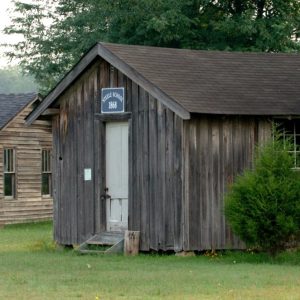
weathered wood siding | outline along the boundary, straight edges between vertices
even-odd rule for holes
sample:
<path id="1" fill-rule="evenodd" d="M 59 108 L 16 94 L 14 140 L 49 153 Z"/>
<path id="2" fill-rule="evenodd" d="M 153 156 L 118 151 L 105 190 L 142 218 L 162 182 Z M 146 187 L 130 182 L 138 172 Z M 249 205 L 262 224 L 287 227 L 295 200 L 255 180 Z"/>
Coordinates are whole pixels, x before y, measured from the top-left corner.
<path id="1" fill-rule="evenodd" d="M 246 168 L 251 168 L 256 143 L 261 143 L 270 136 L 270 123 L 266 120 L 257 118 L 239 117 L 200 116 L 184 123 L 184 215 L 184 250 L 226 249 L 227 248 L 235 249 L 243 247 L 243 244 L 234 236 L 225 220 L 223 209 L 224 206 L 223 197 L 229 187 L 233 182 L 236 175 L 241 173 Z"/>
<path id="2" fill-rule="evenodd" d="M 182 144 L 183 122 L 180 118 L 151 96 L 133 83 L 130 82 L 132 90 L 132 116 L 130 126 L 130 139 L 129 148 L 130 157 L 129 204 L 129 229 L 141 231 L 140 242 L 141 250 L 150 250 L 150 249 L 161 250 L 182 249 Z"/>
<path id="3" fill-rule="evenodd" d="M 96 189 L 95 184 L 95 149 L 94 130 L 95 132 L 94 119 L 94 114 L 99 88 L 99 63 L 91 68 L 80 78 L 78 82 L 61 97 L 60 104 L 60 114 L 54 118 L 52 123 L 53 133 L 53 145 L 54 167 L 55 178 L 53 194 L 54 202 L 54 234 L 55 240 L 62 244 L 76 244 L 83 241 L 95 232 L 95 214 L 96 204 L 95 193 Z M 92 181 L 84 181 L 84 168 L 92 168 Z M 101 174 L 101 169 L 98 174 Z"/>
<path id="4" fill-rule="evenodd" d="M 58 100 L 61 114 L 53 119 L 55 170 L 56 177 L 54 190 L 55 210 L 55 239 L 62 244 L 79 244 L 95 233 L 105 231 L 106 217 L 105 201 L 101 198 L 105 188 L 105 119 L 100 113 L 100 94 L 101 88 L 124 86 L 126 95 L 126 112 L 130 112 L 129 126 L 129 229 L 141 231 L 140 250 L 201 250 L 215 248 L 238 248 L 243 246 L 232 234 L 223 216 L 223 196 L 229 184 L 233 182 L 234 176 L 246 167 L 251 165 L 255 143 L 269 136 L 269 123 L 259 119 L 243 117 L 215 117 L 193 116 L 192 120 L 184 121 L 135 83 L 100 58 L 73 83 Z M 92 168 L 92 181 L 84 181 L 83 173 L 85 168 Z"/>
<path id="5" fill-rule="evenodd" d="M 105 61 L 101 65 L 100 76 L 101 80 L 100 87 L 111 87 L 124 86 L 126 90 L 126 111 L 132 113 L 129 122 L 129 219 L 128 225 L 130 230 L 137 230 L 141 232 L 140 239 L 140 249 L 146 251 L 152 249 L 159 250 L 178 249 L 182 248 L 181 238 L 182 234 L 182 145 L 183 121 L 143 89 L 116 69 L 112 69 Z M 96 125 L 101 134 L 94 137 L 101 152 L 98 162 L 97 169 L 102 170 L 102 174 L 98 174 L 99 178 L 98 186 L 103 195 L 105 184 L 105 172 L 104 168 L 105 156 L 104 149 L 105 123 L 99 120 Z M 98 231 L 105 230 L 105 211 L 103 206 L 103 213 L 95 219 L 102 219 Z M 96 202 L 101 201 L 97 195 Z M 97 136 L 102 136 L 99 141 Z"/>
<path id="6" fill-rule="evenodd" d="M 41 152 L 43 148 L 51 149 L 52 145 L 51 123 L 48 121 L 36 121 L 31 127 L 26 127 L 24 119 L 31 111 L 32 107 L 29 105 L 24 109 L 0 131 L 0 222 L 5 224 L 50 219 L 52 218 L 52 212 L 53 204 L 52 197 L 41 195 Z M 14 148 L 16 155 L 16 164 L 15 168 L 16 172 L 16 199 L 8 199 L 3 196 L 3 185 L 4 181 L 3 174 L 3 149 L 8 147 Z"/>
<path id="7" fill-rule="evenodd" d="M 98 61 L 59 99 L 60 115 L 53 119 L 54 150 L 53 151 L 55 180 L 54 184 L 55 226 L 55 239 L 62 244 L 75 244 L 80 243 L 96 232 L 104 231 L 106 222 L 105 207 L 105 201 L 101 200 L 105 186 L 105 124 L 98 115 L 100 111 L 99 93 L 102 87 L 126 86 L 127 112 L 131 112 L 129 123 L 129 229 L 141 231 L 141 244 L 142 250 L 157 249 L 171 249 L 175 246 L 181 248 L 181 228 L 182 182 L 181 147 L 183 124 L 182 120 L 152 97 L 141 88 L 115 69 L 111 69 L 109 64 L 103 61 Z M 83 176 L 84 168 L 92 168 L 92 181 L 84 181 Z"/>

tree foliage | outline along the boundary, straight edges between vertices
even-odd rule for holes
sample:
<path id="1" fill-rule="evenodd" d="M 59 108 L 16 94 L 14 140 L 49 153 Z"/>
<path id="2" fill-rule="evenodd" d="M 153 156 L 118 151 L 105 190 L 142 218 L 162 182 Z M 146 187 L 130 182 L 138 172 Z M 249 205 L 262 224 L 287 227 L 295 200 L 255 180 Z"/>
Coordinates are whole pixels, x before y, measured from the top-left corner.
<path id="1" fill-rule="evenodd" d="M 243 175 L 239 176 L 233 185 L 230 191 L 225 198 L 225 214 L 234 232 L 249 246 L 259 247 L 273 254 L 285 248 L 287 244 L 293 237 L 298 235 L 300 231 L 300 175 L 298 171 L 293 170 L 294 164 L 293 152 L 288 152 L 293 148 L 293 144 L 289 141 L 283 141 L 280 134 L 276 133 L 274 140 L 269 141 L 266 145 L 259 147 L 253 169 L 245 171 Z"/>
<path id="2" fill-rule="evenodd" d="M 101 0 L 35 0 L 34 4 L 27 4 L 17 0 L 12 15 L 12 25 L 5 29 L 6 34 L 21 34 L 25 40 L 14 45 L 12 51 L 8 53 L 8 57 L 20 59 L 22 68 L 27 72 L 32 73 L 44 91 L 49 90 L 63 75 L 68 69 L 78 61 L 79 57 L 98 41 L 105 41 L 123 43 L 198 49 L 232 50 L 251 51 L 299 51 L 299 44 L 296 40 L 299 34 L 300 4 L 298 0 L 173 0 L 121 0 L 117 1 Z"/>
<path id="3" fill-rule="evenodd" d="M 207 24 L 212 27 L 210 33 L 214 33 L 206 40 L 207 45 L 215 49 L 222 49 L 248 51 L 257 51 L 280 52 L 299 51 L 299 44 L 297 40 L 299 34 L 300 16 L 300 2 L 291 0 L 232 0 L 214 1 L 206 0 L 202 10 L 203 14 L 209 17 Z"/>

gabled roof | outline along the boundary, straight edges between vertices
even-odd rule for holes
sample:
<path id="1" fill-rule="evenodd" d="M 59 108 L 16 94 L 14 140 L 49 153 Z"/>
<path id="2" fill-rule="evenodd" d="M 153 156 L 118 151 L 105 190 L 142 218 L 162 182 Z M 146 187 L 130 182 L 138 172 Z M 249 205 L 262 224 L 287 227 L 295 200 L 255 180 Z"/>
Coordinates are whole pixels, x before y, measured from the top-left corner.
<path id="1" fill-rule="evenodd" d="M 38 94 L 34 93 L 26 93 L 24 94 L 0 94 L 0 130 L 24 108 L 30 103 L 36 99 Z"/>
<path id="2" fill-rule="evenodd" d="M 183 118 L 190 119 L 190 113 L 235 115 L 300 115 L 300 54 L 223 52 L 217 51 L 200 51 L 194 50 L 124 45 L 104 43 L 99 43 L 90 50 L 45 99 L 38 109 L 29 117 L 28 123 L 32 122 L 40 114 L 73 82 L 96 57 L 100 56 L 133 80 Z"/>
<path id="3" fill-rule="evenodd" d="M 191 113 L 256 115 L 300 114 L 300 54 L 253 53 L 187 50 L 177 49 L 139 47 L 105 44 L 106 48 L 141 74 L 187 110 Z"/>

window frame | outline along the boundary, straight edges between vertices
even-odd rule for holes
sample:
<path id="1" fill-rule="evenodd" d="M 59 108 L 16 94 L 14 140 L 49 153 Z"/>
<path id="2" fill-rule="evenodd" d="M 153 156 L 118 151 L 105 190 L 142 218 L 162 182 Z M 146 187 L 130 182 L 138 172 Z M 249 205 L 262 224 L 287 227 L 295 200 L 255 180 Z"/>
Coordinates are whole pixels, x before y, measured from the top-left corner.
<path id="1" fill-rule="evenodd" d="M 281 128 L 280 129 L 284 143 L 287 139 L 288 138 L 292 138 L 293 146 L 294 146 L 293 150 L 291 150 L 287 151 L 293 155 L 294 162 L 293 165 L 293 170 L 300 171 L 300 143 L 298 146 L 297 143 L 297 137 L 299 137 L 300 139 L 300 131 L 298 132 L 297 133 L 296 126 L 296 121 L 300 122 L 299 121 L 299 119 L 294 119 L 290 120 L 280 120 L 279 124 Z M 286 125 L 287 123 L 287 121 L 293 122 L 293 127 L 292 132 L 288 132 L 286 129 L 285 123 Z"/>
<path id="2" fill-rule="evenodd" d="M 42 148 L 41 151 L 41 193 L 42 197 L 52 197 L 52 149 L 50 148 Z M 45 194 L 43 192 L 43 177 L 46 173 L 47 175 L 48 181 L 48 185 L 49 193 Z M 46 157 L 45 155 L 44 157 L 44 153 L 47 153 Z M 43 167 L 46 165 L 46 168 Z"/>
<path id="3" fill-rule="evenodd" d="M 8 199 L 13 200 L 17 199 L 17 184 L 16 180 L 17 176 L 16 167 L 16 149 L 13 147 L 4 147 L 3 150 L 3 195 L 4 199 Z M 12 191 L 12 195 L 6 195 L 5 186 L 5 180 L 6 174 L 8 174 L 12 175 L 12 184 L 11 189 Z M 7 159 L 10 160 L 10 164 L 6 167 L 7 156 L 6 153 L 8 151 L 12 151 L 12 155 Z"/>

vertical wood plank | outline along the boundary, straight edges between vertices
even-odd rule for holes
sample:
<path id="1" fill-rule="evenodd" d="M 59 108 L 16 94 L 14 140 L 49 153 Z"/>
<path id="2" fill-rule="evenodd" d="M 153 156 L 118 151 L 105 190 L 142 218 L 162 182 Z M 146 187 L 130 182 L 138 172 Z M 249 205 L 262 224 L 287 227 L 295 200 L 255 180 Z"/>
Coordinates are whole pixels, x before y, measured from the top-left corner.
<path id="1" fill-rule="evenodd" d="M 199 123 L 200 131 L 199 141 L 200 147 L 200 183 L 199 181 L 200 189 L 200 214 L 199 216 L 201 232 L 201 239 L 200 250 L 206 249 L 210 249 L 211 245 L 210 240 L 210 234 L 209 232 L 210 222 L 209 205 L 210 207 L 209 198 L 209 188 L 208 184 L 209 180 L 209 169 L 207 157 L 208 157 L 210 150 L 208 147 L 208 139 L 209 141 L 208 132 L 208 121 L 206 117 L 202 117 Z"/>
<path id="2" fill-rule="evenodd" d="M 136 183 L 137 183 L 136 189 L 137 193 L 137 203 L 138 223 L 139 229 L 137 229 L 141 232 L 140 239 L 140 244 L 144 250 L 145 236 L 146 235 L 145 228 L 145 221 L 146 223 L 144 211 L 145 207 L 145 198 L 144 171 L 143 165 L 144 163 L 143 158 L 144 146 L 143 148 L 144 124 L 144 116 L 145 94 L 144 90 L 140 87 L 138 87 L 138 105 L 137 120 L 138 128 L 136 132 L 136 140 L 134 141 L 136 148 L 137 165 L 136 168 L 137 175 L 137 179 Z"/>
<path id="3" fill-rule="evenodd" d="M 78 139 L 77 156 L 78 159 L 77 164 L 77 187 L 78 185 L 77 194 L 77 205 L 78 209 L 77 214 L 77 233 L 78 231 L 77 240 L 80 241 L 84 241 L 85 236 L 84 235 L 84 224 L 85 210 L 84 203 L 82 199 L 84 199 L 84 180 L 83 176 L 84 172 L 84 159 L 81 159 L 85 156 L 84 149 L 85 142 L 83 133 L 81 128 L 84 128 L 84 101 L 83 86 L 79 85 L 77 88 L 77 135 Z"/>
<path id="4" fill-rule="evenodd" d="M 61 170 L 62 178 L 68 178 L 68 148 L 67 150 L 68 137 L 67 132 L 68 134 L 68 102 L 63 103 L 63 116 L 61 119 L 60 129 L 62 133 L 61 135 L 62 139 L 61 150 L 61 158 L 62 156 L 61 165 Z M 62 219 L 64 223 L 61 229 L 61 236 L 63 244 L 68 244 L 70 231 L 70 222 L 68 210 L 69 198 L 65 196 L 68 194 L 68 188 L 67 184 L 62 184 L 61 189 L 61 195 L 63 200 L 61 203 L 61 211 Z"/>
<path id="5" fill-rule="evenodd" d="M 195 127 L 196 132 L 195 133 L 195 140 L 196 138 L 195 145 L 196 149 L 195 170 L 195 178 L 196 176 L 195 185 L 195 191 L 196 195 L 195 199 L 196 203 L 195 216 L 196 220 L 195 231 L 196 236 L 195 246 L 195 250 L 201 249 L 202 231 L 203 225 L 201 215 L 203 203 L 202 193 L 203 185 L 204 187 L 203 181 L 203 177 L 201 176 L 203 173 L 203 168 L 201 161 L 203 153 L 202 144 L 203 143 L 201 139 L 202 123 L 200 119 L 200 122 L 196 122 Z"/>
<path id="6" fill-rule="evenodd" d="M 129 159 L 128 170 L 128 185 L 129 183 L 128 190 L 128 229 L 131 230 L 134 228 L 133 219 L 135 215 L 134 212 L 134 183 L 134 174 L 133 161 L 134 163 L 133 153 L 134 149 L 133 148 L 133 132 L 134 132 L 132 119 L 128 119 L 128 130 L 129 134 L 128 139 L 128 155 Z"/>
<path id="7" fill-rule="evenodd" d="M 72 169 L 77 167 L 77 163 L 73 163 L 77 161 L 77 143 L 74 143 L 70 148 L 71 142 L 77 140 L 76 122 L 77 116 L 76 118 L 77 109 L 75 93 L 73 91 L 71 96 L 70 94 L 69 118 L 68 131 L 69 136 L 70 136 L 68 144 L 69 153 L 66 155 L 68 156 L 69 178 L 68 187 L 69 185 L 68 195 L 64 195 L 69 198 L 69 204 L 68 211 L 70 215 L 70 240 L 77 240 L 77 205 L 76 201 L 77 196 L 76 194 L 77 186 L 76 173 Z"/>
<path id="8" fill-rule="evenodd" d="M 132 82 L 128 77 L 126 80 L 126 99 L 125 108 L 127 112 L 132 112 Z"/>
<path id="9" fill-rule="evenodd" d="M 166 142 L 165 138 L 166 136 L 166 112 L 164 107 L 159 101 L 157 105 L 158 121 L 158 156 L 160 160 L 160 172 L 158 172 L 158 185 L 157 187 L 160 200 L 158 203 L 158 209 L 157 214 L 158 212 L 159 229 L 158 246 L 160 250 L 165 250 L 165 227 L 166 193 L 166 152 L 165 154 Z"/>
<path id="10" fill-rule="evenodd" d="M 95 147 L 94 142 L 95 142 L 94 137 L 94 123 L 95 107 L 96 101 L 95 94 L 94 89 L 95 91 L 95 78 L 97 78 L 97 70 L 96 65 L 94 65 L 88 78 L 88 97 L 89 109 L 87 113 L 89 114 L 89 132 L 88 139 L 89 137 L 88 145 L 90 145 L 89 154 L 88 153 L 89 160 L 89 164 L 92 170 L 92 179 L 90 182 L 91 189 L 90 190 L 88 206 L 88 223 L 87 228 L 88 226 L 87 236 L 94 235 L 95 231 L 95 218 L 94 220 L 95 214 L 95 175 L 96 177 L 95 170 L 95 155 L 94 151 Z"/>
<path id="11" fill-rule="evenodd" d="M 117 69 L 113 67 L 113 71 L 111 75 L 112 77 L 112 83 L 111 87 L 117 87 L 119 86 L 118 79 L 118 71 Z"/>
<path id="12" fill-rule="evenodd" d="M 140 201 L 139 184 L 137 184 L 139 181 L 138 173 L 139 163 L 139 149 L 138 140 L 139 128 L 139 124 L 138 120 L 139 116 L 138 108 L 139 104 L 138 100 L 139 98 L 139 90 L 138 85 L 132 82 L 132 116 L 131 129 L 132 127 L 131 135 L 132 139 L 130 143 L 132 151 L 131 159 L 132 159 L 131 165 L 132 171 L 132 183 L 133 181 L 132 190 L 132 202 L 130 206 L 130 223 L 132 227 L 129 228 L 129 230 L 140 231 Z"/>
<path id="13" fill-rule="evenodd" d="M 95 118 L 94 119 L 94 161 L 95 159 L 94 166 L 94 203 L 95 207 L 94 216 L 95 223 L 94 224 L 94 229 L 95 233 L 99 233 L 103 231 L 101 227 L 101 190 L 102 178 L 101 157 L 102 149 L 101 144 L 102 138 L 101 134 L 103 130 L 102 129 L 102 124 L 104 124 Z M 100 62 L 97 68 L 96 75 L 94 78 L 94 89 L 95 113 L 100 113 L 101 89 L 100 83 L 101 71 Z"/>
<path id="14" fill-rule="evenodd" d="M 175 228 L 174 220 L 175 216 L 174 181 L 174 136 L 174 114 L 170 109 L 166 109 L 166 167 L 166 188 L 165 219 L 166 245 L 166 249 L 170 249 L 170 250 L 174 249 L 174 239 L 175 241 L 174 232 L 174 226 Z"/>
<path id="15" fill-rule="evenodd" d="M 217 249 L 218 245 L 218 241 L 219 221 L 219 214 L 218 199 L 218 195 L 219 161 L 219 136 L 217 120 L 213 117 L 212 124 L 212 164 L 211 189 L 212 193 L 211 198 L 211 216 L 212 238 L 212 249 Z"/>
<path id="16" fill-rule="evenodd" d="M 223 124 L 223 148 L 224 154 L 223 152 L 224 166 L 224 181 L 225 179 L 224 188 L 224 195 L 228 190 L 233 182 L 233 154 L 232 147 L 233 143 L 232 138 L 232 119 L 226 118 L 226 119 Z M 232 242 L 232 233 L 229 226 L 229 225 L 224 218 L 225 222 L 225 227 L 224 240 L 225 248 L 229 247 Z"/>
<path id="17" fill-rule="evenodd" d="M 140 141 L 141 159 L 140 178 L 142 179 L 141 186 L 141 233 L 142 231 L 140 244 L 141 246 L 141 250 L 149 250 L 150 238 L 149 228 L 150 230 L 149 221 L 150 221 L 149 214 L 149 114 L 149 95 L 142 89 L 140 89 L 140 97 L 139 101 L 142 103 L 141 106 L 142 111 L 139 113 L 141 117 L 139 119 L 142 123 L 140 129 Z"/>
<path id="18" fill-rule="evenodd" d="M 101 171 L 100 186 L 99 185 L 100 193 L 100 198 L 104 193 L 104 191 L 106 187 L 106 149 L 105 142 L 106 136 L 105 123 L 101 122 L 99 130 L 100 130 L 100 150 L 99 154 Z M 110 68 L 108 63 L 104 61 L 103 60 L 100 66 L 100 89 L 109 87 L 110 82 Z M 106 203 L 105 199 L 100 199 L 100 221 L 101 219 L 100 227 L 100 231 L 105 231 L 106 229 L 106 219 L 107 221 L 106 212 Z"/>
<path id="19" fill-rule="evenodd" d="M 61 211 L 60 207 L 61 201 L 61 195 L 60 191 L 61 185 L 60 159 L 60 120 L 59 116 L 54 117 L 52 121 L 53 146 L 53 174 L 56 174 L 53 177 L 53 216 L 54 216 L 53 220 L 54 238 L 56 241 L 60 241 L 61 237 L 61 230 L 60 232 L 61 224 Z"/>
<path id="20" fill-rule="evenodd" d="M 189 141 L 189 158 L 190 162 L 189 175 L 189 193 L 190 193 L 188 217 L 189 223 L 189 250 L 197 250 L 198 230 L 199 204 L 200 204 L 198 192 L 199 178 L 197 175 L 198 166 L 197 163 L 198 154 L 197 143 L 197 138 L 196 134 L 197 132 L 196 127 L 197 123 L 196 120 L 190 121 L 188 137 Z"/>
<path id="21" fill-rule="evenodd" d="M 184 201 L 183 192 L 183 170 L 182 165 L 183 165 L 182 161 L 183 155 L 182 147 L 183 131 L 183 121 L 176 115 L 174 115 L 174 145 L 175 149 L 174 154 L 174 184 L 173 182 L 174 188 L 174 250 L 177 252 L 182 251 L 183 247 L 183 205 Z"/>
<path id="22" fill-rule="evenodd" d="M 157 150 L 158 144 L 157 113 L 157 100 L 150 96 L 149 101 L 149 154 L 149 170 L 150 174 L 149 183 L 149 197 L 150 231 L 150 243 L 149 247 L 157 251 L 158 249 L 158 237 L 159 219 L 157 218 L 158 214 L 158 202 L 160 199 L 157 191 L 158 179 L 157 181 L 158 173 L 158 159 Z"/>
<path id="23" fill-rule="evenodd" d="M 190 181 L 190 167 L 189 146 L 189 121 L 184 121 L 183 126 L 183 130 L 184 134 L 183 139 L 184 164 L 184 192 L 183 221 L 183 250 L 188 252 L 189 248 L 189 226 L 190 224 L 189 219 L 189 215 L 190 193 L 189 189 Z"/>

